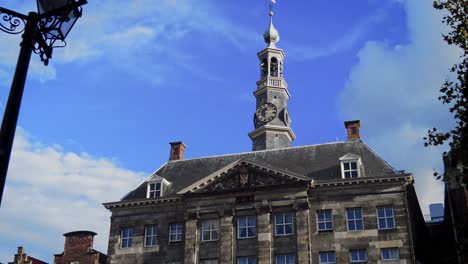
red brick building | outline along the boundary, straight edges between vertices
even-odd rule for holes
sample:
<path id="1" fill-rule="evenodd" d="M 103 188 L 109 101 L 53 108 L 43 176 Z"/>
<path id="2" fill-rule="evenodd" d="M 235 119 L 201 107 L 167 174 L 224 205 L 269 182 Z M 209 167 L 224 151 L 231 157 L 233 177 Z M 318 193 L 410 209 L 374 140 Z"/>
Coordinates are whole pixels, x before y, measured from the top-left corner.
<path id="1" fill-rule="evenodd" d="M 54 264 L 105 264 L 107 260 L 107 256 L 99 251 L 93 249 L 93 240 L 95 235 L 98 235 L 94 232 L 88 231 L 75 231 L 64 234 L 65 238 L 65 244 L 63 253 L 54 255 Z"/>

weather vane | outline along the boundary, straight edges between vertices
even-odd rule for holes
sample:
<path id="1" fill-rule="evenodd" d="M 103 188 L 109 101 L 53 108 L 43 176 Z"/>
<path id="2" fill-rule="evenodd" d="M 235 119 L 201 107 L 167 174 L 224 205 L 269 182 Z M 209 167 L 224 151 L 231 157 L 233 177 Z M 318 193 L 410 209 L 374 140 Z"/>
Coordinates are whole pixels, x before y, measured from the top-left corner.
<path id="1" fill-rule="evenodd" d="M 270 8 L 269 15 L 272 16 L 273 16 L 274 12 L 273 14 L 273 6 L 276 2 L 276 0 L 270 0 Z"/>

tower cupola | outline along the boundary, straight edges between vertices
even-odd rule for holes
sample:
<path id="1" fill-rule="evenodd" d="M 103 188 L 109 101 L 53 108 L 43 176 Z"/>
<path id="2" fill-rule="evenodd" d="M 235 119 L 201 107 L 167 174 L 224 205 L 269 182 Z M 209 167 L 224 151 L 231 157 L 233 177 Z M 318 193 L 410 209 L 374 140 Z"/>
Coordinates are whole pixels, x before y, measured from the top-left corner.
<path id="1" fill-rule="evenodd" d="M 265 32 L 263 36 L 265 41 L 268 45 L 268 47 L 275 48 L 276 48 L 276 43 L 279 42 L 280 38 L 278 31 L 276 29 L 273 24 L 273 16 L 274 14 L 272 10 L 271 9 L 269 14 L 270 16 L 270 23 L 268 28 Z"/>

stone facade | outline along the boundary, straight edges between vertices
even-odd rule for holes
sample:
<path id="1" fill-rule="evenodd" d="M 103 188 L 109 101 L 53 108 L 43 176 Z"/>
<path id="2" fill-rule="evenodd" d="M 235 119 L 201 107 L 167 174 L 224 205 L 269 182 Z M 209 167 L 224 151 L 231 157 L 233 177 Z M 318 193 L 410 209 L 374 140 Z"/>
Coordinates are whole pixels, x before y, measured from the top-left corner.
<path id="1" fill-rule="evenodd" d="M 402 175 L 398 177 L 382 179 L 365 179 L 329 182 L 319 184 L 300 182 L 279 185 L 265 189 L 260 186 L 240 192 L 228 188 L 221 191 L 192 193 L 177 198 L 153 202 L 122 202 L 105 204 L 112 212 L 111 230 L 109 242 L 109 263 L 186 263 L 200 263 L 204 260 L 216 260 L 220 263 L 235 263 L 239 257 L 250 257 L 256 259 L 257 263 L 274 263 L 277 255 L 293 255 L 298 263 L 319 263 L 319 252 L 335 251 L 337 263 L 349 263 L 351 250 L 359 249 L 366 250 L 369 263 L 381 263 L 381 248 L 397 248 L 399 253 L 399 260 L 385 263 L 415 263 L 416 256 L 412 250 L 412 237 L 409 225 L 411 221 L 408 204 L 416 202 L 408 199 L 407 192 L 413 188 L 411 175 Z M 293 234 L 281 236 L 275 234 L 275 216 L 282 213 L 293 213 Z M 347 231 L 346 208 L 362 208 L 364 229 L 360 231 Z M 256 221 L 254 238 L 239 239 L 237 235 L 238 229 L 238 219 L 244 216 L 254 216 Z M 377 208 L 393 207 L 395 227 L 387 230 L 379 229 L 377 222 Z M 213 241 L 202 241 L 202 224 L 203 220 L 216 220 L 219 224 L 219 237 Z M 316 213 L 321 210 L 332 210 L 332 230 L 325 232 L 319 232 Z M 169 227 L 170 223 L 184 223 L 184 241 L 173 243 L 169 241 Z M 157 245 L 149 247 L 144 245 L 145 235 L 145 226 L 158 225 Z M 122 228 L 130 227 L 134 229 L 133 244 L 131 248 L 122 248 L 121 236 Z"/>

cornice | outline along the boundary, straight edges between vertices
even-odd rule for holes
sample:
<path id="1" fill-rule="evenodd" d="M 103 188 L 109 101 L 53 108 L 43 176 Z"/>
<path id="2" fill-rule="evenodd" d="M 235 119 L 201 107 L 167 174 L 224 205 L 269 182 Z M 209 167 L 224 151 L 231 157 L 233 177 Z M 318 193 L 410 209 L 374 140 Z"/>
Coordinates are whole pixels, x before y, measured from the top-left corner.
<path id="1" fill-rule="evenodd" d="M 414 178 L 412 174 L 403 174 L 398 176 L 384 177 L 380 176 L 374 177 L 361 177 L 349 179 L 344 179 L 324 181 L 311 180 L 309 188 L 314 189 L 312 188 L 330 187 L 334 187 L 347 185 L 364 184 L 380 183 L 389 182 L 404 182 L 406 185 L 414 183 Z"/>
<path id="2" fill-rule="evenodd" d="M 136 206 L 143 206 L 159 204 L 165 204 L 179 202 L 181 199 L 178 197 L 174 197 L 172 198 L 166 198 L 152 199 L 132 200 L 113 202 L 105 203 L 101 204 L 107 209 L 112 209 L 125 207 Z"/>
<path id="3" fill-rule="evenodd" d="M 290 127 L 277 126 L 269 125 L 265 125 L 256 129 L 250 133 L 248 134 L 251 139 L 253 139 L 267 131 L 271 131 L 280 133 L 284 133 L 287 134 L 290 140 L 291 141 L 295 140 L 296 137 L 294 133 Z"/>

